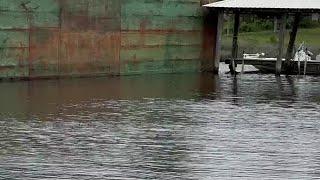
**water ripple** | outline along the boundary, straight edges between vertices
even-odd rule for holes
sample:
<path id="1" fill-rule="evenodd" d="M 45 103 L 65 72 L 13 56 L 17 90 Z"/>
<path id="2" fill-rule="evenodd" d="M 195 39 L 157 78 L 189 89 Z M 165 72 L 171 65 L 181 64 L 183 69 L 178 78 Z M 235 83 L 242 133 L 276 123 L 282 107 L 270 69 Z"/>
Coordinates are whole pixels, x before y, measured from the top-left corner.
<path id="1" fill-rule="evenodd" d="M 86 80 L 64 80 L 58 83 L 48 82 L 27 82 L 0 84 L 6 97 L 11 97 L 10 103 L 1 105 L 0 116 L 0 179 L 149 179 L 320 179 L 320 110 L 319 80 L 315 77 L 308 77 L 304 79 L 297 77 L 280 77 L 280 79 L 267 75 L 244 75 L 236 79 L 227 76 L 213 77 L 194 75 L 165 75 L 160 77 L 129 78 Z M 69 93 L 68 89 L 80 88 L 78 92 Z M 109 91 L 111 86 L 118 91 Z"/>

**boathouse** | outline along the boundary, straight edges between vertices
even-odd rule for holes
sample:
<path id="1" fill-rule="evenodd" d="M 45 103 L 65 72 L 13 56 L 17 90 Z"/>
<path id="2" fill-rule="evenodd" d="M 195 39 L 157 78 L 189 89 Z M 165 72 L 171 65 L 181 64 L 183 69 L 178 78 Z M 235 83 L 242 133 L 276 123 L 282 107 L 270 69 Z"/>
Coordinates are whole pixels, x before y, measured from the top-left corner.
<path id="1" fill-rule="evenodd" d="M 0 0 L 0 79 L 7 78 L 38 78 L 47 77 L 125 75 L 149 73 L 168 73 L 212 71 L 214 36 L 207 36 L 214 33 L 214 22 L 210 23 L 204 22 L 207 16 L 203 10 L 203 0 L 108 0 Z"/>
<path id="2" fill-rule="evenodd" d="M 225 13 L 234 14 L 234 27 L 232 47 L 232 57 L 229 63 L 230 71 L 231 73 L 235 74 L 235 67 L 237 63 L 248 63 L 243 60 L 245 59 L 238 58 L 238 36 L 240 24 L 240 16 L 243 14 L 253 14 L 263 16 L 273 16 L 277 18 L 279 23 L 278 46 L 278 57 L 274 60 L 267 60 L 263 61 L 259 60 L 251 61 L 247 64 L 258 65 L 266 64 L 268 66 L 273 66 L 276 74 L 286 73 L 288 74 L 294 72 L 294 68 L 300 72 L 300 66 L 296 67 L 295 62 L 292 62 L 294 47 L 298 30 L 298 27 L 302 16 L 310 15 L 314 13 L 320 13 L 320 0 L 225 0 L 204 5 L 212 13 L 217 13 L 216 19 L 211 20 L 217 22 L 215 33 L 214 61 L 215 69 L 219 69 L 219 64 L 221 57 L 221 47 L 223 23 L 223 16 Z M 293 21 L 291 22 L 292 26 L 289 42 L 287 47 L 285 50 L 285 34 L 287 21 L 289 16 L 292 16 Z M 320 74 L 320 62 L 317 62 L 317 66 L 313 66 L 310 74 Z M 307 70 L 306 62 L 304 67 L 306 73 Z"/>

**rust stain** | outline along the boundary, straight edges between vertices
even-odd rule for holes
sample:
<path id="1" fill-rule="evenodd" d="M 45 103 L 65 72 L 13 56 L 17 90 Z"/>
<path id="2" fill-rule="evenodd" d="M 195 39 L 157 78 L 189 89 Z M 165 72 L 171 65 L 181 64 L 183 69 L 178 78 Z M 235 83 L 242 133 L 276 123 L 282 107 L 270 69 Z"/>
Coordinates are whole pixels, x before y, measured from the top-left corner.
<path id="1" fill-rule="evenodd" d="M 214 61 L 215 53 L 214 48 L 215 50 L 215 45 L 217 29 L 216 30 L 217 25 L 217 21 L 213 21 L 213 19 L 217 19 L 217 15 L 215 12 L 205 11 L 203 21 L 202 44 L 202 49 L 201 53 L 202 61 L 201 70 L 205 72 L 209 72 L 214 71 Z"/>
<path id="2" fill-rule="evenodd" d="M 95 72 L 99 72 L 99 66 L 103 67 L 108 68 L 108 66 L 114 66 L 119 63 L 120 41 L 120 33 L 108 33 L 104 34 L 98 33 L 94 31 L 90 31 L 84 33 L 62 32 L 61 39 L 62 39 L 61 50 L 61 63 L 62 69 L 66 69 L 66 67 L 73 67 L 68 69 L 75 72 L 75 73 L 79 73 L 84 72 L 84 73 Z"/>
<path id="3" fill-rule="evenodd" d="M 175 72 L 175 69 L 189 69 L 194 70 L 193 66 L 201 61 L 204 67 L 210 65 L 213 57 L 214 33 L 214 24 L 204 22 L 204 26 L 202 28 L 202 16 L 196 13 L 200 7 L 200 0 L 191 0 L 185 1 L 173 0 L 168 3 L 157 0 L 122 1 L 116 0 L 64 0 L 22 1 L 18 0 L 7 6 L 5 1 L 0 6 L 0 12 L 7 15 L 10 20 L 8 24 L 0 24 L 0 32 L 23 32 L 27 38 L 21 37 L 14 41 L 14 47 L 3 47 L 7 49 L 14 48 L 16 50 L 1 53 L 8 56 L 14 61 L 7 64 L 18 63 L 19 66 L 24 67 L 29 71 L 23 75 L 32 77 L 49 76 L 98 74 L 102 73 L 109 74 L 130 74 L 130 65 L 134 65 L 133 69 L 140 73 L 151 71 L 160 72 Z M 3 38 L 5 46 L 11 41 Z M 184 7 L 178 12 L 175 7 Z M 11 39 L 15 39 L 12 34 Z"/>

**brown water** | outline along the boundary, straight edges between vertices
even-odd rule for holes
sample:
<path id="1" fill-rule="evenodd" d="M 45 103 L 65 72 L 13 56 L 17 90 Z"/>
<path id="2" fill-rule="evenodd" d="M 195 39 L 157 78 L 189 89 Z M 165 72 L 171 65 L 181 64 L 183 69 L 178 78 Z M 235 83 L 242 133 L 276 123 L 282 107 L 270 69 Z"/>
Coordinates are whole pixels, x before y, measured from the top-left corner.
<path id="1" fill-rule="evenodd" d="M 234 78 L 223 73 L 219 76 L 192 74 L 139 76 L 125 77 L 58 80 L 25 82 L 5 82 L 0 84 L 0 179 L 111 179 L 320 179 L 320 77 L 291 77 L 268 75 L 247 74 Z"/>

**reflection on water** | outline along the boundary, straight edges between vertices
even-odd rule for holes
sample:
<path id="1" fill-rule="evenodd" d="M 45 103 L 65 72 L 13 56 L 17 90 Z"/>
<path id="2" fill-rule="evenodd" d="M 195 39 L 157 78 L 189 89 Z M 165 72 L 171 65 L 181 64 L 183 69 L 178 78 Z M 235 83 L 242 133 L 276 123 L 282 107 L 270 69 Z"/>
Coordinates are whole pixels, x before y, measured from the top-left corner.
<path id="1" fill-rule="evenodd" d="M 233 77 L 223 73 L 219 76 L 193 74 L 138 76 L 89 79 L 78 79 L 4 83 L 0 83 L 0 147 L 0 179 L 175 179 L 305 179 L 320 178 L 320 77 L 293 77 L 249 74 Z"/>

